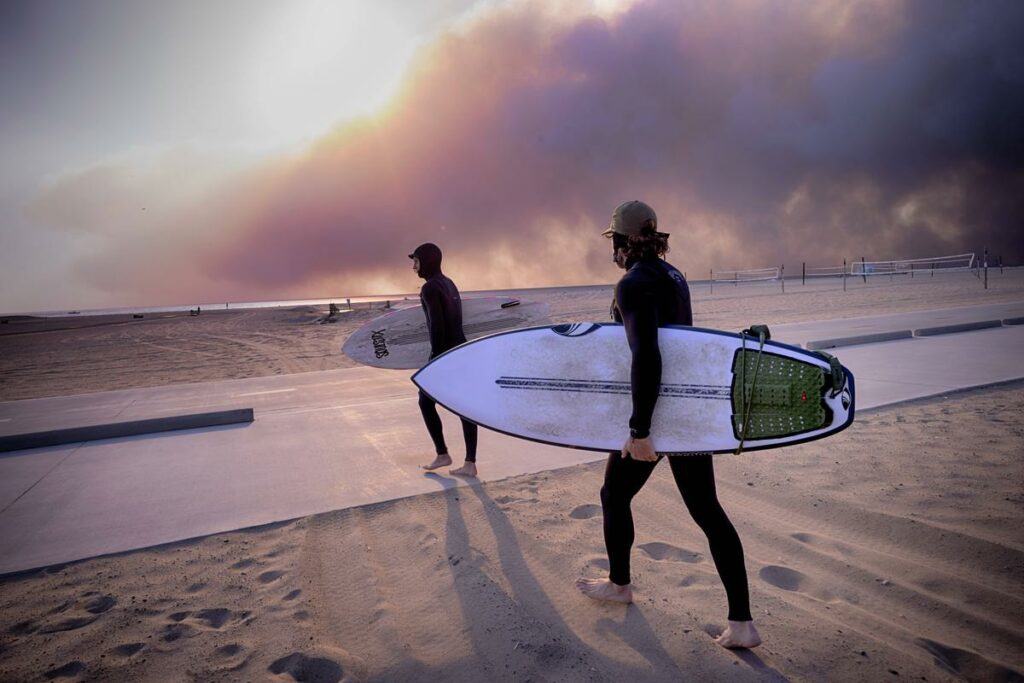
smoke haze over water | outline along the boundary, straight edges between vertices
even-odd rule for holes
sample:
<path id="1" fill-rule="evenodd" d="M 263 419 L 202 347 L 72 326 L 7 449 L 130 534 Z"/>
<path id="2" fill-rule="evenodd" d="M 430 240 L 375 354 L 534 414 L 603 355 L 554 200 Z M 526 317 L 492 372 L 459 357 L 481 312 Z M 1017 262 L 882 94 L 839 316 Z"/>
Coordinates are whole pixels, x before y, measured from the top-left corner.
<path id="1" fill-rule="evenodd" d="M 445 269 L 464 290 L 610 282 L 617 277 L 607 241 L 598 236 L 617 203 L 638 197 L 655 206 L 663 229 L 673 233 L 669 260 L 692 275 L 709 269 L 838 264 L 845 258 L 906 258 L 982 250 L 1019 263 L 1024 257 L 1024 40 L 1024 4 L 1017 2 L 791 2 L 651 0 L 604 17 L 548 9 L 551 3 L 513 2 L 483 9 L 421 50 L 398 96 L 379 115 L 340 125 L 299 153 L 242 160 L 182 147 L 156 154 L 120 156 L 56 178 L 32 198 L 28 211 L 36 225 L 69 232 L 91 246 L 76 257 L 71 276 L 110 294 L 110 303 L 253 299 L 408 291 L 418 286 L 406 255 L 420 242 L 434 241 L 445 250 Z"/>

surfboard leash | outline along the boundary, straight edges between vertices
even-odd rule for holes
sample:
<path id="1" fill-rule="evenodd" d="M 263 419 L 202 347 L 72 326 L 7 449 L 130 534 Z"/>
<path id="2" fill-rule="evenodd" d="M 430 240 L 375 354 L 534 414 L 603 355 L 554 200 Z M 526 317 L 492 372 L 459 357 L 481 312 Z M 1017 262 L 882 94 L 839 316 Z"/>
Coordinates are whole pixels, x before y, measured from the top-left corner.
<path id="1" fill-rule="evenodd" d="M 834 398 L 840 394 L 845 386 L 846 382 L 845 374 L 841 365 L 837 357 L 826 352 L 820 350 L 815 353 L 829 363 L 829 379 L 831 387 L 831 391 L 830 398 Z"/>
<path id="2" fill-rule="evenodd" d="M 757 335 L 759 339 L 759 346 L 752 378 L 749 397 L 745 396 L 741 403 L 743 410 L 740 417 L 743 425 L 739 444 L 734 454 L 738 455 L 742 453 L 748 430 L 749 416 L 765 341 L 770 338 L 770 332 L 767 325 L 755 325 L 741 331 L 741 352 L 743 360 L 741 366 L 741 388 L 746 393 L 746 343 L 747 337 Z"/>

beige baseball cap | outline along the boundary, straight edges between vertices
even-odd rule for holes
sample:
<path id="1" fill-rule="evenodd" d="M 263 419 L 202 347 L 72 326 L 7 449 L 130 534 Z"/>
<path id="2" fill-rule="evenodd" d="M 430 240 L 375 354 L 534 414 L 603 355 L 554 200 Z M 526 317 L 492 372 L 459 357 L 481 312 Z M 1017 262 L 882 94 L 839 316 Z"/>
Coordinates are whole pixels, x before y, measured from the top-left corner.
<path id="1" fill-rule="evenodd" d="M 631 200 L 621 204 L 615 208 L 609 226 L 601 235 L 608 237 L 615 233 L 627 236 L 639 236 L 649 220 L 657 231 L 657 216 L 653 209 L 647 204 L 638 200 Z M 667 233 L 656 233 L 658 235 L 667 236 Z"/>

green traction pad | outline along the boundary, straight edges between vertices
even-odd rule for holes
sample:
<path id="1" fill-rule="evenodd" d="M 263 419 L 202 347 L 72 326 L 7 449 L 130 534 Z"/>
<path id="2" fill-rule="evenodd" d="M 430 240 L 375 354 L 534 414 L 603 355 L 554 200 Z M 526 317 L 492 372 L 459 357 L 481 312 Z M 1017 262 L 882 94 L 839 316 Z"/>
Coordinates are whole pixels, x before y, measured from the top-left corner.
<path id="1" fill-rule="evenodd" d="M 819 429 L 827 425 L 831 419 L 823 398 L 826 381 L 824 370 L 817 366 L 787 357 L 768 353 L 761 353 L 758 368 L 758 349 L 749 349 L 736 351 L 732 371 L 732 420 L 735 437 L 740 440 L 743 429 L 743 414 L 749 403 L 749 416 L 746 434 L 747 440 L 785 437 Z M 745 375 L 745 386 L 741 389 L 744 361 L 746 362 Z"/>

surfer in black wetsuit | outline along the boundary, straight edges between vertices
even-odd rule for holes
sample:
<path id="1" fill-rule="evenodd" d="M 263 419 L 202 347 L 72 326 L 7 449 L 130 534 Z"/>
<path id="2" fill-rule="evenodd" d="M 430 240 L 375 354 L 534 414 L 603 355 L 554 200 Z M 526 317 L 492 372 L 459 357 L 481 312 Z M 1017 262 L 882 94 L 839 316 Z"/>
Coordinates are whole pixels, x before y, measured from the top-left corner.
<path id="1" fill-rule="evenodd" d="M 631 377 L 633 411 L 629 421 L 629 434 L 621 451 L 610 454 L 601 491 L 605 543 L 609 557 L 610 571 L 608 579 L 579 578 L 577 588 L 591 599 L 631 603 L 630 554 L 635 534 L 630 504 L 662 458 L 655 449 L 656 434 L 651 434 L 651 421 L 660 388 L 662 361 L 658 341 L 658 326 L 692 324 L 690 293 L 683 274 L 661 258 L 668 249 L 668 234 L 657 232 L 657 219 L 653 209 L 643 202 L 629 201 L 616 208 L 605 236 L 613 240 L 613 261 L 626 272 L 617 284 L 612 310 L 616 321 L 623 324 L 632 356 Z M 748 586 L 740 538 L 717 499 L 711 454 L 669 457 L 672 473 L 688 511 L 707 537 L 714 563 L 725 586 L 729 605 L 728 626 L 715 641 L 726 648 L 750 648 L 762 642 L 750 615 Z"/>
<path id="2" fill-rule="evenodd" d="M 454 282 L 441 272 L 442 251 L 433 243 L 425 243 L 416 248 L 409 256 L 413 261 L 413 270 L 425 281 L 420 291 L 421 304 L 425 313 L 431 346 L 431 359 L 466 341 L 462 324 L 462 308 L 460 294 Z M 442 423 L 437 411 L 436 402 L 420 390 L 419 395 L 419 406 L 436 450 L 436 458 L 430 463 L 422 467 L 427 470 L 433 470 L 453 464 L 444 439 Z M 478 429 L 476 424 L 463 419 L 462 424 L 466 448 L 466 458 L 463 467 L 450 470 L 450 474 L 477 477 L 476 452 Z"/>

